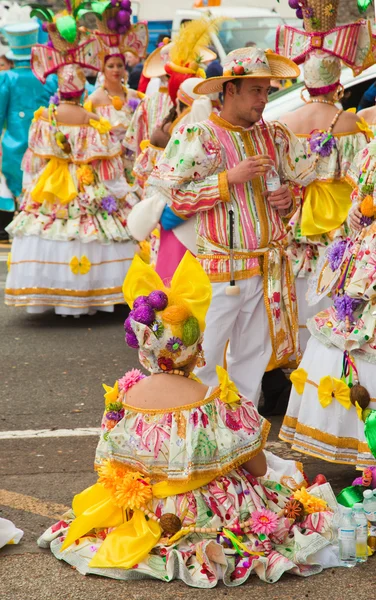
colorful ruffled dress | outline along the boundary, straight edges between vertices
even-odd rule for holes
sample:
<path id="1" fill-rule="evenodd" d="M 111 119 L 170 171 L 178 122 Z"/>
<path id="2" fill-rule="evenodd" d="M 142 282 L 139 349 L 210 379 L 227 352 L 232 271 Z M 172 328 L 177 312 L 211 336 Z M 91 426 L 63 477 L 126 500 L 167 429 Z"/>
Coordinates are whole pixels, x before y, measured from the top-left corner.
<path id="1" fill-rule="evenodd" d="M 113 388 L 106 386 L 104 419 L 95 461 L 99 476 L 98 483 L 74 497 L 71 511 L 42 535 L 38 542 L 43 547 L 49 546 L 56 557 L 67 562 L 83 574 L 92 574 L 127 580 L 150 576 L 165 582 L 177 578 L 194 587 L 212 588 L 222 579 L 227 586 L 236 586 L 246 581 L 254 573 L 268 583 L 276 582 L 284 572 L 305 576 L 317 573 L 327 566 L 335 564 L 330 556 L 334 534 L 331 524 L 335 505 L 329 500 L 330 507 L 321 500 L 320 487 L 311 497 L 302 487 L 303 478 L 292 461 L 283 461 L 267 453 L 272 466 L 262 483 L 240 466 L 264 448 L 270 424 L 259 415 L 252 402 L 238 395 L 223 368 L 219 373 L 220 386 L 209 389 L 201 402 L 169 409 L 138 409 L 127 404 L 127 391 L 143 377 L 140 371 L 133 370 L 117 381 Z M 293 492 L 305 505 L 305 515 L 299 511 L 299 503 L 290 503 L 285 518 L 283 510 Z M 272 480 L 278 470 L 278 481 Z"/>
<path id="2" fill-rule="evenodd" d="M 134 199 L 124 176 L 120 144 L 112 140 L 109 133 L 110 124 L 102 119 L 98 122 L 92 119 L 88 125 L 72 125 L 57 123 L 55 128 L 43 115 L 43 108 L 36 112 L 30 131 L 28 150 L 23 160 L 24 180 L 24 192 L 20 212 L 6 229 L 13 239 L 9 271 L 6 284 L 5 303 L 11 306 L 27 306 L 29 312 L 40 312 L 52 306 L 58 314 L 84 314 L 93 309 L 112 311 L 114 304 L 123 303 L 122 283 L 134 254 L 134 245 L 127 232 L 127 217 Z"/>
<path id="3" fill-rule="evenodd" d="M 314 316 L 318 310 L 322 310 L 330 306 L 330 301 L 324 297 L 319 305 L 313 307 L 309 306 L 306 296 L 308 289 L 308 279 L 316 270 L 317 263 L 332 240 L 346 236 L 348 231 L 346 220 L 351 204 L 350 196 L 352 188 L 346 179 L 348 170 L 356 154 L 367 145 L 367 134 L 361 130 L 349 133 L 327 135 L 320 132 L 316 132 L 309 136 L 303 135 L 296 136 L 306 143 L 307 153 L 317 152 L 317 160 L 316 167 L 317 179 L 305 188 L 303 203 L 290 221 L 291 230 L 289 236 L 288 252 L 296 279 L 299 319 L 301 350 L 305 349 L 309 336 L 306 324 L 308 319 Z M 323 143 L 326 136 L 328 141 Z"/>
<path id="4" fill-rule="evenodd" d="M 333 304 L 307 322 L 311 337 L 299 368 L 291 376 L 294 386 L 280 433 L 280 438 L 292 444 L 292 449 L 333 462 L 355 465 L 360 468 L 370 465 L 376 465 L 376 447 L 374 443 L 369 444 L 370 437 L 367 431 L 373 424 L 368 419 L 370 411 L 376 416 L 376 340 L 375 336 L 376 314 L 374 303 L 376 284 L 376 226 L 374 221 L 352 238 L 336 241 L 327 249 L 312 284 L 312 295 L 315 290 L 317 300 L 331 292 Z M 353 193 L 358 202 L 371 199 L 370 205 L 373 209 L 372 191 L 376 182 L 376 150 L 373 142 L 355 158 L 347 177 L 357 186 Z M 364 224 L 373 220 L 369 217 L 365 217 Z M 358 387 L 358 382 L 366 391 Z"/>

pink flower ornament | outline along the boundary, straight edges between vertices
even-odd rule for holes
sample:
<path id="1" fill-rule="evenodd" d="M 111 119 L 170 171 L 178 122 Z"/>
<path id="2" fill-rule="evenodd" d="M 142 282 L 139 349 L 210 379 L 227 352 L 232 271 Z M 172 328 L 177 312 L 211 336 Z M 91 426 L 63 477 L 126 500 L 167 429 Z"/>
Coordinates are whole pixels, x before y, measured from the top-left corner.
<path id="1" fill-rule="evenodd" d="M 120 379 L 119 380 L 119 388 L 125 392 L 126 392 L 139 381 L 144 378 L 145 378 L 145 375 L 138 369 L 133 369 L 129 371 Z"/>
<path id="2" fill-rule="evenodd" d="M 278 523 L 278 516 L 273 512 L 267 509 L 263 508 L 262 510 L 254 511 L 251 515 L 252 522 L 251 527 L 252 532 L 256 534 L 260 534 L 269 535 L 275 531 L 277 527 Z"/>

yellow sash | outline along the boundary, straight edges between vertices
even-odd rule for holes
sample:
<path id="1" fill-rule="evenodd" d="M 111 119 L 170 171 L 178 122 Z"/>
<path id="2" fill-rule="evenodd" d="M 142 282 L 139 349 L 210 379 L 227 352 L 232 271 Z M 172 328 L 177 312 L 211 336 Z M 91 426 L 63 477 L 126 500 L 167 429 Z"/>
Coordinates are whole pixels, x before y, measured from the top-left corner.
<path id="1" fill-rule="evenodd" d="M 45 201 L 55 203 L 57 197 L 61 204 L 67 204 L 73 200 L 77 195 L 77 190 L 69 170 L 68 163 L 66 160 L 55 158 L 50 159 L 48 163 L 42 172 L 31 194 L 33 200 L 41 204 Z"/>
<path id="2" fill-rule="evenodd" d="M 334 230 L 341 226 L 346 220 L 351 204 L 350 196 L 352 189 L 350 185 L 344 181 L 337 181 L 329 182 L 315 181 L 308 185 L 305 191 L 302 213 L 301 228 L 301 235 L 306 236 L 321 235 Z"/>

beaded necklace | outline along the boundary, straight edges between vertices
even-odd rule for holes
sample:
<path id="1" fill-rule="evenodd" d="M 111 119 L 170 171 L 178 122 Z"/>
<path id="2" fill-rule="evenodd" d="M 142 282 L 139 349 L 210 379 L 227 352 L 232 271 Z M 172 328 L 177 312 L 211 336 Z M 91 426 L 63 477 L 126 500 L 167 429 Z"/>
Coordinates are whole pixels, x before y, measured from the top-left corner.
<path id="1" fill-rule="evenodd" d="M 125 97 L 123 101 L 120 97 L 116 95 L 112 96 L 103 84 L 102 86 L 101 86 L 101 87 L 107 95 L 109 99 L 110 99 L 113 106 L 116 110 L 121 110 L 121 109 L 126 101 L 128 96 L 128 92 L 126 86 L 123 85 L 121 86 Z"/>

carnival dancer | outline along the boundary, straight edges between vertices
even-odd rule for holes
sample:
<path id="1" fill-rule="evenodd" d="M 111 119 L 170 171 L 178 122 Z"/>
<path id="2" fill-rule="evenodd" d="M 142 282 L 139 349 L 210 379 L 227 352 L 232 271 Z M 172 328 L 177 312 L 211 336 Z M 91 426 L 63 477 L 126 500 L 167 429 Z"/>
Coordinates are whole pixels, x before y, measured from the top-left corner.
<path id="1" fill-rule="evenodd" d="M 235 50 L 227 56 L 223 77 L 208 79 L 197 86 L 196 92 L 206 94 L 224 91 L 224 107 L 220 116 L 214 114 L 206 121 L 195 126 L 180 127 L 172 138 L 149 181 L 152 185 L 161 186 L 169 193 L 172 210 L 167 207 L 162 216 L 162 226 L 169 228 L 172 224 L 165 224 L 166 216 L 172 221 L 172 212 L 185 219 L 197 214 L 197 237 L 198 257 L 213 284 L 213 301 L 209 311 L 205 350 L 207 365 L 202 372 L 203 381 L 214 384 L 216 364 L 222 364 L 226 342 L 230 339 L 229 372 L 239 389 L 257 404 L 262 376 L 273 351 L 276 366 L 282 364 L 296 349 L 298 335 L 295 311 L 295 291 L 284 245 L 286 230 L 282 217 L 295 210 L 294 195 L 289 183 L 306 184 L 314 177 L 313 164 L 298 139 L 285 127 L 278 123 L 265 123 L 261 119 L 267 101 L 270 79 L 296 77 L 299 69 L 291 60 L 254 48 Z M 283 183 L 278 190 L 267 194 L 265 176 L 275 164 Z"/>
<path id="2" fill-rule="evenodd" d="M 332 239 L 346 237 L 347 231 L 346 220 L 351 204 L 350 196 L 352 188 L 346 180 L 346 174 L 356 154 L 367 145 L 371 132 L 356 115 L 344 111 L 340 104 L 344 89 L 340 82 L 342 63 L 351 67 L 356 75 L 374 63 L 370 22 L 363 20 L 336 28 L 336 23 L 339 0 L 333 1 L 329 12 L 326 0 L 305 0 L 303 7 L 304 32 L 286 25 L 277 31 L 277 51 L 300 64 L 304 62 L 304 76 L 305 90 L 301 93 L 306 105 L 279 118 L 306 144 L 307 152 L 315 157 L 317 179 L 305 188 L 303 202 L 291 219 L 290 241 L 288 250 L 296 279 L 301 349 L 305 349 L 309 336 L 306 320 L 330 305 L 330 300 L 324 297 L 319 306 L 309 306 L 306 297 L 308 289 L 308 279 L 315 271 L 318 260 Z"/>
<path id="3" fill-rule="evenodd" d="M 127 75 L 125 59 L 125 53 L 130 52 L 140 59 L 145 56 L 148 40 L 148 31 L 145 23 L 141 22 L 131 26 L 131 16 L 132 12 L 130 0 L 120 0 L 116 3 L 105 0 L 101 3 L 93 2 L 92 10 L 96 17 L 97 29 L 96 36 L 101 46 L 101 70 L 103 74 L 103 83 L 89 98 L 85 105 L 87 109 L 107 119 L 113 127 L 111 132 L 120 143 L 124 138 L 133 115 L 143 96 L 134 90 L 130 89 L 126 86 Z M 124 160 L 128 180 L 131 180 L 132 163 L 127 160 L 127 152 L 124 147 Z"/>
<path id="4" fill-rule="evenodd" d="M 134 253 L 134 246 L 126 230 L 127 217 L 130 207 L 126 199 L 130 188 L 124 178 L 120 144 L 113 142 L 110 136 L 111 123 L 86 110 L 79 104 L 85 85 L 85 77 L 81 67 L 99 70 L 99 42 L 93 37 L 81 43 L 75 20 L 70 18 L 70 29 L 60 26 L 60 14 L 54 20 L 50 21 L 47 26 L 53 46 L 35 45 L 32 52 L 32 67 L 36 76 L 43 82 L 49 72 L 58 72 L 59 92 L 47 109 L 41 108 L 36 111 L 29 138 L 29 147 L 23 161 L 25 191 L 21 205 L 21 211 L 8 228 L 8 232 L 14 237 L 6 286 L 5 303 L 11 306 L 26 306 L 29 312 L 42 312 L 52 306 L 57 314 L 79 315 L 98 310 L 113 311 L 114 304 L 122 303 L 121 284 Z"/>
<path id="5" fill-rule="evenodd" d="M 0 186 L 0 234 L 2 238 L 8 239 L 5 229 L 12 219 L 16 206 L 16 200 L 22 192 L 22 177 L 21 162 L 28 145 L 28 134 L 34 111 L 41 105 L 47 105 L 50 97 L 56 92 L 57 82 L 54 78 L 47 80 L 44 85 L 35 78 L 30 65 L 31 47 L 38 42 L 39 26 L 37 20 L 31 19 L 28 21 L 4 26 L 2 30 L 8 42 L 10 48 L 6 54 L 6 58 L 14 62 L 14 68 L 0 72 L 0 133 L 5 130 L 1 143 L 2 149 L 2 158 Z"/>
<path id="6" fill-rule="evenodd" d="M 111 386 L 105 386 L 105 410 L 95 463 L 99 478 L 97 483 L 74 497 L 71 511 L 42 535 L 38 542 L 43 547 L 49 546 L 56 557 L 67 562 L 83 574 L 93 574 L 126 580 L 144 576 L 166 581 L 177 578 L 194 587 L 213 587 L 222 579 L 226 586 L 240 585 L 255 573 L 265 582 L 274 583 L 285 573 L 311 575 L 339 562 L 330 558 L 333 537 L 332 518 L 336 503 L 328 483 L 308 492 L 302 475 L 293 461 L 285 461 L 263 451 L 270 424 L 259 415 L 253 403 L 240 394 L 224 369 L 219 367 L 214 388 L 203 384 L 191 373 L 195 364 L 202 361 L 202 341 L 206 315 L 211 299 L 212 286 L 198 261 L 187 253 L 178 267 L 168 289 L 152 268 L 136 257 L 124 283 L 124 296 L 132 310 L 125 323 L 127 344 L 139 349 L 139 362 L 151 374 L 147 378 L 137 369 L 128 372 Z"/>
<path id="7" fill-rule="evenodd" d="M 294 385 L 286 415 L 280 433 L 280 438 L 292 444 L 293 449 L 332 462 L 354 465 L 358 468 L 376 465 L 376 399 L 375 365 L 376 361 L 376 339 L 375 335 L 376 315 L 374 302 L 375 292 L 376 222 L 373 196 L 376 179 L 376 145 L 373 140 L 355 159 L 347 175 L 355 187 L 353 194 L 354 207 L 350 210 L 350 220 L 352 227 L 358 229 L 357 236 L 333 242 L 322 259 L 314 281 L 317 300 L 331 291 L 333 304 L 308 321 L 308 328 L 311 334 L 300 368 L 291 375 Z"/>
<path id="8" fill-rule="evenodd" d="M 159 128 L 176 102 L 177 93 L 180 85 L 187 75 L 191 77 L 197 76 L 197 72 L 200 68 L 199 76 L 204 76 L 202 69 L 203 65 L 213 60 L 216 55 L 207 46 L 209 40 L 206 35 L 208 31 L 216 29 L 219 25 L 218 20 L 199 19 L 183 26 L 174 41 L 170 42 L 169 38 L 165 38 L 161 45 L 153 52 L 149 56 L 144 64 L 143 75 L 150 80 L 161 78 L 161 85 L 158 92 L 153 93 L 150 97 L 146 96 L 140 104 L 133 117 L 125 138 L 124 144 L 133 153 L 136 159 L 142 150 L 141 145 L 144 140 L 150 140 L 154 131 Z M 201 54 L 197 63 L 186 69 L 186 73 L 180 72 L 180 79 L 176 70 L 174 77 L 175 84 L 172 86 L 168 83 L 172 73 L 166 72 L 166 65 L 174 63 L 170 56 L 180 52 L 182 47 L 186 47 L 188 54 L 192 54 L 196 37 L 200 40 Z"/>

